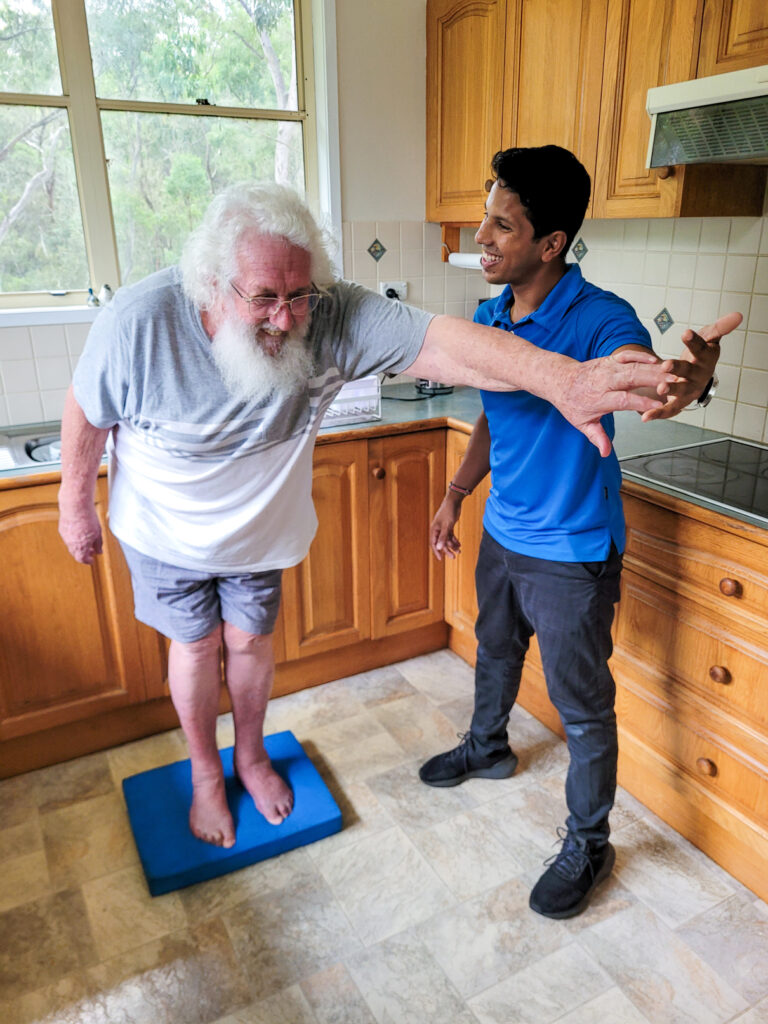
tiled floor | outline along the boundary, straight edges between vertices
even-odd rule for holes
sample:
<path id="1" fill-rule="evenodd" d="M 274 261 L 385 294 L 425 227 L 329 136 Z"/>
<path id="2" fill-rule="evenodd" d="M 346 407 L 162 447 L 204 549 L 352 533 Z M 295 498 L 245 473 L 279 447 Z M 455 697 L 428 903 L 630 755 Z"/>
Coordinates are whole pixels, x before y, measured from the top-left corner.
<path id="1" fill-rule="evenodd" d="M 415 772 L 421 759 L 450 745 L 468 721 L 473 675 L 465 664 L 446 651 L 272 701 L 267 731 L 291 728 L 321 770 L 344 812 L 345 828 L 338 835 L 220 879 L 152 900 L 141 874 L 118 785 L 124 776 L 186 756 L 180 733 L 169 733 L 0 783 L 0 1020 L 5 1024 L 208 1024 L 589 1024 L 768 1023 L 768 907 L 620 790 L 612 820 L 617 868 L 584 915 L 562 923 L 537 917 L 527 907 L 527 896 L 564 818 L 563 783 L 567 759 L 564 744 L 523 711 L 514 711 L 511 733 L 521 764 L 514 778 L 501 781 L 473 780 L 456 789 L 434 790 L 421 785 Z M 221 718 L 221 746 L 232 743 L 231 721 Z"/>

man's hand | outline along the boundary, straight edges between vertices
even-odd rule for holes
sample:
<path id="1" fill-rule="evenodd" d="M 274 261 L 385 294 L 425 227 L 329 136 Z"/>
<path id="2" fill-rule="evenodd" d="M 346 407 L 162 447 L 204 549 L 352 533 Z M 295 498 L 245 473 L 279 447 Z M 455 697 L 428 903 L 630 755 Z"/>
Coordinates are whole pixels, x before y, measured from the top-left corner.
<path id="1" fill-rule="evenodd" d="M 688 328 L 680 338 L 687 350 L 678 360 L 674 360 L 674 368 L 680 379 L 668 386 L 668 390 L 659 391 L 667 398 L 665 404 L 660 408 L 646 411 L 641 418 L 646 421 L 673 417 L 702 394 L 713 374 L 720 354 L 719 339 L 739 327 L 743 319 L 741 313 L 733 312 L 720 317 L 715 323 L 703 328 L 697 333 Z"/>
<path id="2" fill-rule="evenodd" d="M 435 514 L 429 529 L 429 540 L 430 546 L 436 558 L 440 561 L 444 554 L 451 558 L 455 558 L 460 551 L 460 543 L 454 532 L 454 527 L 459 518 L 461 509 L 461 497 L 449 491 Z"/>
<path id="3" fill-rule="evenodd" d="M 103 543 L 101 527 L 94 506 L 75 513 L 69 513 L 60 508 L 59 523 L 59 533 L 72 556 L 79 562 L 85 564 L 93 564 L 95 555 L 102 553 Z"/>
<path id="4" fill-rule="evenodd" d="M 665 392 L 679 380 L 672 360 L 658 362 L 658 357 L 648 350 L 625 349 L 608 356 L 581 363 L 570 361 L 554 383 L 559 390 L 547 397 L 570 423 L 583 433 L 598 449 L 603 457 L 609 455 L 612 449 L 611 442 L 600 422 L 602 416 L 615 411 L 632 410 L 647 414 L 664 408 L 662 399 L 634 393 L 634 389 L 649 388 L 658 393 Z"/>

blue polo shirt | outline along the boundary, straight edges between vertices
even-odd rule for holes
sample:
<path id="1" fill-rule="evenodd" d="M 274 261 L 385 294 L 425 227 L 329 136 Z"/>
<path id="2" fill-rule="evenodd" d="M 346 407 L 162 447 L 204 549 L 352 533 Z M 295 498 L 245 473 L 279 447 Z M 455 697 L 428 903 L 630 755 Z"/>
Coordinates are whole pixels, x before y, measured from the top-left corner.
<path id="1" fill-rule="evenodd" d="M 544 559 L 571 562 L 598 561 L 607 558 L 612 540 L 621 553 L 626 539 L 620 494 L 621 474 L 615 452 L 602 459 L 596 448 L 549 403 L 527 392 L 480 392 L 491 435 L 490 457 L 492 485 L 484 516 L 484 525 L 493 538 L 508 550 Z M 628 302 L 585 281 L 577 264 L 572 265 L 535 312 L 512 324 L 509 313 L 514 298 L 508 285 L 499 297 L 481 304 L 474 321 L 513 332 L 539 347 L 584 361 L 607 355 L 628 343 L 651 347 L 650 337 Z M 611 440 L 614 435 L 613 415 L 606 415 L 601 421 Z"/>

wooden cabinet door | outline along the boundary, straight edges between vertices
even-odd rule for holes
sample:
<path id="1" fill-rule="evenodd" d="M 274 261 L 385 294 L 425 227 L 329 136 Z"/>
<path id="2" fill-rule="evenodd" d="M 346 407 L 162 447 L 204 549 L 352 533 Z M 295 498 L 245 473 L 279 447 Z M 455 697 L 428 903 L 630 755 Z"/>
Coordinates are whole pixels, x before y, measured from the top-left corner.
<path id="1" fill-rule="evenodd" d="M 676 168 L 674 174 L 662 180 L 657 170 L 646 167 L 650 121 L 645 109 L 647 89 L 653 87 L 694 78 L 698 45 L 697 0 L 609 0 L 593 211 L 594 217 L 669 217 L 679 215 L 686 168 Z"/>
<path id="2" fill-rule="evenodd" d="M 374 639 L 392 635 L 443 621 L 444 566 L 431 555 L 428 543 L 428 529 L 433 515 L 443 497 L 445 482 L 445 430 L 433 430 L 378 439 L 369 441 L 370 527 L 372 627 Z"/>
<path id="3" fill-rule="evenodd" d="M 427 0 L 427 220 L 480 223 L 486 195 L 484 184 L 488 178 L 491 157 L 501 146 L 502 100 L 505 78 L 504 54 L 506 0 Z"/>
<path id="4" fill-rule="evenodd" d="M 308 555 L 300 565 L 283 574 L 282 631 L 286 659 L 292 660 L 353 644 L 370 637 L 370 608 L 369 583 L 367 444 L 362 440 L 317 445 L 314 454 L 313 495 L 319 526 Z"/>
<path id="5" fill-rule="evenodd" d="M 9 739 L 88 718 L 163 694 L 165 670 L 163 645 L 158 635 L 134 620 L 130 579 L 119 547 L 106 526 L 106 480 L 99 480 L 96 506 L 105 538 L 104 553 L 89 567 L 73 560 L 58 535 L 57 483 L 0 491 L 0 563 L 3 567 L 3 585 L 0 589 L 0 739 Z"/>
<path id="6" fill-rule="evenodd" d="M 557 144 L 574 152 L 593 176 L 595 171 L 599 117 L 607 0 L 562 0 L 556 3 L 543 3 L 539 0 L 508 0 L 502 145 L 526 147 Z"/>
<path id="7" fill-rule="evenodd" d="M 768 64 L 768 4 L 763 0 L 705 0 L 697 77 L 704 77 L 715 74 Z"/>

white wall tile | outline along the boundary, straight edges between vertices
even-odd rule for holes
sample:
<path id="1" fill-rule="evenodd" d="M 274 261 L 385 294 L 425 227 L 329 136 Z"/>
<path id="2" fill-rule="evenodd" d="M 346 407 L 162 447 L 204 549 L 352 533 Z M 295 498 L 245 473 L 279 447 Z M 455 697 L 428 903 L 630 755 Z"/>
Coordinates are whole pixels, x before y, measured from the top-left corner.
<path id="1" fill-rule="evenodd" d="M 39 358 L 45 358 L 67 355 L 66 338 L 63 325 L 39 325 L 31 328 L 32 344 L 34 355 Z"/>
<path id="2" fill-rule="evenodd" d="M 680 288 L 693 288 L 696 269 L 696 254 L 673 252 L 669 261 L 669 271 L 668 284 L 673 287 Z M 653 254 L 648 254 L 648 258 L 653 258 Z"/>
<path id="3" fill-rule="evenodd" d="M 689 251 L 696 252 L 699 246 L 699 240 L 701 229 L 701 220 L 697 218 L 681 218 L 674 223 L 673 238 L 673 248 L 677 251 Z"/>
<path id="4" fill-rule="evenodd" d="M 726 433 L 731 433 L 735 414 L 736 404 L 734 401 L 722 400 L 717 396 L 705 410 L 704 421 L 704 426 L 710 429 Z"/>
<path id="5" fill-rule="evenodd" d="M 644 251 L 647 247 L 648 227 L 648 222 L 642 219 L 636 220 L 632 219 L 625 222 L 624 231 L 624 245 L 625 249 L 639 249 Z"/>
<path id="6" fill-rule="evenodd" d="M 731 224 L 730 218 L 705 218 L 702 223 L 699 245 L 699 251 L 723 252 L 727 250 Z"/>
<path id="7" fill-rule="evenodd" d="M 700 253 L 697 258 L 694 282 L 695 287 L 699 289 L 715 290 L 719 291 L 722 286 L 725 264 L 725 255 L 717 253 Z"/>
<path id="8" fill-rule="evenodd" d="M 6 400 L 10 423 L 14 425 L 20 425 L 39 422 L 44 419 L 40 393 L 36 391 L 18 394 L 6 395 Z"/>
<path id="9" fill-rule="evenodd" d="M 674 221 L 670 219 L 649 220 L 648 227 L 648 249 L 652 251 L 671 249 L 674 229 Z"/>
<path id="10" fill-rule="evenodd" d="M 0 329 L 0 361 L 31 358 L 33 354 L 30 332 L 27 327 L 5 327 Z"/>
<path id="11" fill-rule="evenodd" d="M 4 396 L 0 396 L 0 426 L 5 427 L 13 424 L 7 407 L 6 401 Z"/>
<path id="12" fill-rule="evenodd" d="M 425 277 L 423 283 L 423 292 L 425 305 L 440 303 L 445 302 L 445 275 L 438 277 Z"/>
<path id="13" fill-rule="evenodd" d="M 741 367 L 744 353 L 746 332 L 742 330 L 732 331 L 721 343 L 721 355 L 718 365 L 726 364 Z"/>
<path id="14" fill-rule="evenodd" d="M 754 282 L 753 288 L 755 293 L 764 294 L 768 294 L 768 257 L 758 257 Z"/>
<path id="15" fill-rule="evenodd" d="M 758 257 L 733 254 L 729 254 L 726 259 L 723 283 L 723 288 L 731 291 L 748 293 L 752 291 Z"/>
<path id="16" fill-rule="evenodd" d="M 67 389 L 71 381 L 71 372 L 69 360 L 67 357 L 37 359 L 37 373 L 41 391 L 49 391 L 55 389 Z"/>
<path id="17" fill-rule="evenodd" d="M 759 253 L 762 227 L 762 218 L 738 217 L 732 219 L 728 248 L 729 252 L 749 254 L 755 254 Z"/>
<path id="18" fill-rule="evenodd" d="M 689 325 L 691 315 L 692 290 L 689 288 L 676 288 L 670 287 L 666 289 L 665 301 L 665 305 L 676 324 Z"/>
<path id="19" fill-rule="evenodd" d="M 748 332 L 746 338 L 742 360 L 742 365 L 746 367 L 768 370 L 768 333 Z"/>
<path id="20" fill-rule="evenodd" d="M 423 274 L 423 249 L 417 250 L 404 250 L 401 255 L 401 271 L 404 279 L 408 280 L 412 277 L 422 278 Z"/>
<path id="21" fill-rule="evenodd" d="M 730 292 L 725 290 L 721 292 L 718 310 L 718 315 L 720 316 L 730 312 L 740 312 L 743 318 L 743 323 L 747 323 L 752 297 L 750 294 L 741 292 Z"/>
<path id="22" fill-rule="evenodd" d="M 718 363 L 717 372 L 719 384 L 714 401 L 722 399 L 735 402 L 737 398 L 741 371 L 739 367 L 725 364 L 721 359 Z"/>
<path id="23" fill-rule="evenodd" d="M 765 408 L 740 403 L 737 404 L 734 417 L 733 432 L 736 436 L 758 441 L 762 439 L 766 421 L 766 412 Z"/>
<path id="24" fill-rule="evenodd" d="M 43 419 L 46 421 L 56 421 L 61 420 L 63 413 L 67 389 L 61 389 L 59 390 L 45 390 L 41 392 L 41 397 L 43 409 Z"/>
<path id="25" fill-rule="evenodd" d="M 357 221 L 352 223 L 352 246 L 354 250 L 366 251 L 376 237 L 376 222 Z"/>
<path id="26" fill-rule="evenodd" d="M 766 371 L 743 367 L 741 372 L 738 395 L 738 401 L 753 405 L 768 405 L 768 371 Z"/>
<path id="27" fill-rule="evenodd" d="M 64 327 L 67 348 L 70 358 L 79 356 L 83 349 L 91 326 L 90 324 L 68 324 Z"/>
<path id="28" fill-rule="evenodd" d="M 401 225 L 399 221 L 385 221 L 376 223 L 376 236 L 382 244 L 387 250 L 399 253 L 401 246 Z"/>
<path id="29" fill-rule="evenodd" d="M 456 302 L 461 301 L 462 305 L 466 297 L 466 271 L 448 266 L 445 276 L 445 296 L 446 302 Z"/>
<path id="30" fill-rule="evenodd" d="M 718 318 L 720 305 L 720 291 L 714 291 L 694 290 L 692 299 L 691 314 L 691 326 L 701 326 L 712 323 Z"/>
<path id="31" fill-rule="evenodd" d="M 421 251 L 423 247 L 423 227 L 422 222 L 408 221 L 400 222 L 400 245 L 402 250 L 417 250 Z"/>
<path id="32" fill-rule="evenodd" d="M 747 328 L 751 331 L 765 332 L 768 333 L 768 295 L 754 295 L 752 298 L 749 316 L 747 322 Z"/>
<path id="33" fill-rule="evenodd" d="M 4 385 L 4 389 L 7 394 L 33 392 L 39 387 L 34 360 L 30 359 L 5 361 L 0 365 Z"/>
<path id="34" fill-rule="evenodd" d="M 380 259 L 376 263 L 376 272 L 379 281 L 384 280 L 401 280 L 401 268 L 400 251 L 397 247 L 396 249 L 388 249 Z"/>
<path id="35" fill-rule="evenodd" d="M 670 255 L 666 253 L 646 253 L 644 261 L 641 254 L 633 253 L 626 253 L 622 255 L 633 257 L 634 263 L 627 263 L 628 271 L 622 280 L 637 281 L 641 273 L 643 284 L 666 286 L 670 280 Z"/>

